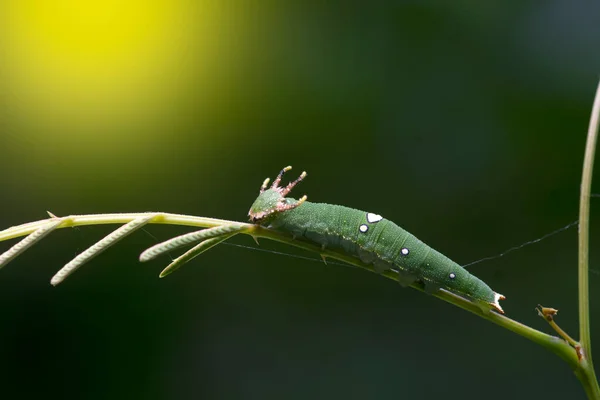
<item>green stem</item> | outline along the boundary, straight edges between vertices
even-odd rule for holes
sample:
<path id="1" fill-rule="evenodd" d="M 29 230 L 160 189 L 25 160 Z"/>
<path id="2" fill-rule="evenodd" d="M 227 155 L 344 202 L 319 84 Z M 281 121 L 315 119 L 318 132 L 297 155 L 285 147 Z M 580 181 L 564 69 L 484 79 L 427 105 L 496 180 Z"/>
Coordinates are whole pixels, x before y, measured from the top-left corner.
<path id="1" fill-rule="evenodd" d="M 179 214 L 163 213 L 125 213 L 74 215 L 66 217 L 64 221 L 57 228 L 62 228 L 91 225 L 114 224 L 124 224 L 141 217 L 152 214 L 158 215 L 148 223 L 157 224 L 177 225 L 186 226 L 208 228 L 218 226 L 232 224 L 250 225 L 232 221 Z M 0 231 L 0 241 L 6 240 L 27 235 L 55 220 L 55 217 L 16 226 Z"/>
<path id="2" fill-rule="evenodd" d="M 367 270 L 371 272 L 375 272 L 372 266 L 363 263 L 357 258 L 328 249 L 323 250 L 320 246 L 294 239 L 288 235 L 255 225 L 217 219 L 166 213 L 125 213 L 121 214 L 77 215 L 65 217 L 59 228 L 101 224 L 124 224 L 141 217 L 151 214 L 157 214 L 148 223 L 162 224 L 183 225 L 195 227 L 210 227 L 233 224 L 242 225 L 245 229 L 243 233 L 256 237 L 262 237 L 321 254 L 329 258 L 336 259 Z M 520 335 L 550 350 L 569 363 L 572 368 L 577 371 L 580 367 L 575 351 L 563 340 L 557 337 L 546 334 L 495 312 L 482 310 L 480 306 L 467 299 L 443 290 L 441 290 L 433 295 L 444 301 L 455 305 L 474 314 Z M 10 228 L 0 232 L 0 241 L 27 235 L 48 224 L 56 221 L 55 217 Z M 390 270 L 382 274 L 391 280 L 397 280 L 396 274 Z M 417 283 L 411 287 L 424 292 L 423 286 Z"/>
<path id="3" fill-rule="evenodd" d="M 590 398 L 600 399 L 600 389 L 595 374 L 592 360 L 590 326 L 589 311 L 589 236 L 589 226 L 590 198 L 594 160 L 600 116 L 600 85 L 599 83 L 596 93 L 591 115 L 586 144 L 581 185 L 580 200 L 579 231 L 579 241 L 578 252 L 579 256 L 578 267 L 579 306 L 580 343 L 582 347 L 582 354 L 581 367 L 584 373 L 577 375 L 584 386 Z"/>

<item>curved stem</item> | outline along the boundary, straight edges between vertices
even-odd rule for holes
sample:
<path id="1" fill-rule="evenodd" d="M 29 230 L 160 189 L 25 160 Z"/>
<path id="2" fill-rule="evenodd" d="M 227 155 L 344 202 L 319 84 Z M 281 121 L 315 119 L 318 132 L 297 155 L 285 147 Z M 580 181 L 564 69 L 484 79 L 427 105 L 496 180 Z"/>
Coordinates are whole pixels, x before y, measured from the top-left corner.
<path id="1" fill-rule="evenodd" d="M 588 280 L 589 274 L 588 270 L 589 258 L 589 226 L 590 198 L 594 159 L 597 137 L 600 112 L 600 83 L 597 90 L 589 126 L 584 161 L 581 186 L 580 199 L 579 226 L 579 275 L 578 279 L 579 289 L 579 304 L 580 342 L 587 352 L 587 358 L 591 363 L 591 347 L 589 313 L 589 289 Z"/>
<path id="2" fill-rule="evenodd" d="M 236 224 L 244 228 L 243 233 L 256 237 L 262 237 L 297 247 L 320 254 L 326 257 L 333 258 L 375 273 L 373 267 L 363 263 L 357 258 L 328 249 L 323 250 L 320 246 L 307 242 L 296 240 L 291 236 L 256 225 L 217 219 L 166 213 L 125 213 L 117 214 L 78 215 L 63 217 L 61 223 L 55 228 L 62 228 L 86 225 L 107 224 L 125 224 L 145 216 L 154 215 L 147 223 L 168 224 L 210 228 L 211 227 Z M 560 338 L 546 334 L 495 312 L 482 310 L 479 305 L 467 299 L 440 289 L 434 296 L 444 301 L 455 305 L 474 314 L 520 335 L 550 350 L 569 363 L 572 368 L 577 371 L 580 367 L 576 354 L 573 348 Z M 47 219 L 9 228 L 0 232 L 0 241 L 27 235 L 50 224 L 56 223 L 57 218 Z M 396 273 L 392 271 L 386 271 L 381 275 L 393 280 L 398 280 Z M 417 283 L 410 286 L 418 290 L 425 291 L 421 284 Z"/>
<path id="3" fill-rule="evenodd" d="M 580 343 L 582 347 L 582 357 L 581 364 L 584 374 L 577 376 L 584 386 L 589 385 L 585 392 L 594 393 L 594 398 L 600 398 L 600 389 L 595 374 L 592 359 L 589 308 L 589 266 L 589 227 L 590 197 L 595 153 L 600 115 L 600 82 L 596 94 L 591 115 L 587 138 L 583 167 L 580 196 L 579 234 L 578 255 L 579 316 L 580 336 Z"/>

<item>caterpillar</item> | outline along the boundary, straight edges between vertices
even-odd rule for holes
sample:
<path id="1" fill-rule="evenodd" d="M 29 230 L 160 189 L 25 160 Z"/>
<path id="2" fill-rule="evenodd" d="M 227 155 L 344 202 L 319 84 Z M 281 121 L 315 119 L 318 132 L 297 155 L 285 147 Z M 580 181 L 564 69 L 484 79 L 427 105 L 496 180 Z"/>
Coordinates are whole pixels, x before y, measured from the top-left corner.
<path id="1" fill-rule="evenodd" d="M 341 251 L 355 257 L 368 264 L 372 264 L 377 272 L 392 270 L 398 273 L 398 282 L 403 286 L 408 286 L 419 280 L 423 283 L 426 292 L 431 293 L 442 288 L 448 291 L 471 299 L 486 311 L 493 309 L 500 313 L 505 314 L 498 300 L 504 300 L 505 296 L 495 292 L 484 282 L 450 259 L 421 241 L 401 227 L 377 214 L 338 205 L 308 202 L 306 195 L 297 200 L 286 197 L 294 187 L 306 177 L 306 171 L 285 187 L 280 186 L 283 175 L 292 168 L 288 166 L 280 171 L 270 188 L 267 188 L 270 178 L 266 179 L 261 186 L 259 195 L 250 208 L 248 215 L 251 222 L 278 231 L 290 234 L 296 238 Z"/>

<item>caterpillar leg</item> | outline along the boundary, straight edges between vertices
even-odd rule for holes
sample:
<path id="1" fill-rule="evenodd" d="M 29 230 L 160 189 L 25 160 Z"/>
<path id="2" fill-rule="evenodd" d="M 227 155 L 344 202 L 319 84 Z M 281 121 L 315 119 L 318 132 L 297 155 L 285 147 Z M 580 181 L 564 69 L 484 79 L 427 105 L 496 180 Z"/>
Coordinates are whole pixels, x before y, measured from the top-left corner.
<path id="1" fill-rule="evenodd" d="M 414 275 L 400 271 L 398 274 L 398 282 L 401 286 L 406 287 L 411 285 L 417 281 L 417 277 Z"/>
<path id="2" fill-rule="evenodd" d="M 428 294 L 432 294 L 436 292 L 440 289 L 440 284 L 429 280 L 424 280 L 426 279 L 423 280 L 425 292 Z"/>

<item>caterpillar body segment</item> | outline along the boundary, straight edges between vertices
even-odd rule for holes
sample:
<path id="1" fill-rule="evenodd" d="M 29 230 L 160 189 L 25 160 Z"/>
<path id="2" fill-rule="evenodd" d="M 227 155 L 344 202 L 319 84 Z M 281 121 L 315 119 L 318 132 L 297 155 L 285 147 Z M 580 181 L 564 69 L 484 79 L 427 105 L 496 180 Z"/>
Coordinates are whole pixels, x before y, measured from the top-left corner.
<path id="1" fill-rule="evenodd" d="M 264 183 L 260 194 L 250 209 L 249 216 L 252 222 L 280 231 L 286 232 L 308 241 L 352 255 L 369 264 L 373 264 L 376 271 L 381 272 L 392 269 L 398 273 L 398 281 L 406 287 L 418 280 L 423 282 L 426 292 L 433 292 L 442 288 L 456 294 L 470 298 L 478 303 L 485 310 L 494 309 L 500 313 L 504 313 L 499 303 L 505 297 L 494 291 L 486 284 L 450 259 L 429 246 L 393 222 L 376 214 L 337 205 L 307 202 L 305 196 L 298 200 L 285 197 L 292 187 L 307 175 L 303 172 L 299 179 L 284 187 L 279 186 L 283 173 L 291 168 L 287 167 L 281 171 L 271 188 L 267 189 Z"/>

